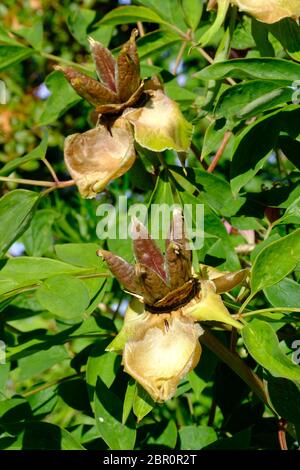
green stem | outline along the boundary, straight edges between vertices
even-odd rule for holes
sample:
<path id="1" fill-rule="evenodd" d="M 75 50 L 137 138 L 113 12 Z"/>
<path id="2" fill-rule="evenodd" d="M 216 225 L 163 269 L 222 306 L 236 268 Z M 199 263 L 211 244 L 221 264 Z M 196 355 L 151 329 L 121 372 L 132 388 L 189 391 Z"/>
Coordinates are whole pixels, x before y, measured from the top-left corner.
<path id="1" fill-rule="evenodd" d="M 163 156 L 161 152 L 156 152 L 158 158 L 162 166 L 166 169 L 168 168 Z"/>
<path id="2" fill-rule="evenodd" d="M 48 187 L 52 187 L 54 183 L 54 182 L 45 181 L 39 180 L 33 180 L 25 179 L 10 177 L 0 176 L 0 181 L 11 183 L 15 183 L 29 185 L 39 186 Z"/>
<path id="3" fill-rule="evenodd" d="M 0 181 L 6 182 L 9 183 L 14 183 L 28 185 L 47 187 L 48 189 L 43 194 L 51 191 L 57 189 L 65 188 L 66 187 L 75 185 L 75 184 L 74 180 L 60 181 L 52 181 L 34 180 L 18 178 L 2 176 L 0 176 Z"/>
<path id="4" fill-rule="evenodd" d="M 55 380 L 51 382 L 46 383 L 32 390 L 26 392 L 21 396 L 26 397 L 28 397 L 33 395 L 39 392 L 51 387 L 59 384 L 68 380 L 75 378 L 82 377 L 83 375 L 83 373 L 79 374 L 75 374 Z"/>
<path id="5" fill-rule="evenodd" d="M 243 316 L 241 315 L 245 308 L 252 299 L 254 297 L 255 293 L 251 293 L 253 294 L 250 294 L 250 296 L 246 298 L 246 299 L 242 305 L 239 310 L 239 316 Z"/>
<path id="6" fill-rule="evenodd" d="M 54 182 L 52 182 L 51 187 L 50 187 L 42 192 L 42 196 L 46 196 L 47 195 L 51 192 L 57 189 L 62 189 L 68 187 L 73 186 L 76 184 L 74 180 L 67 180 L 69 181 L 58 182 L 60 183 Z"/>
<path id="7" fill-rule="evenodd" d="M 2 299 L 7 299 L 15 296 L 21 293 L 37 289 L 39 287 L 40 287 L 42 281 L 38 281 L 40 282 L 35 284 L 14 289 L 14 290 L 4 293 L 0 296 L 4 298 Z M 77 278 L 82 279 L 103 278 L 111 277 L 111 273 L 93 273 L 95 274 L 78 275 Z"/>
<path id="8" fill-rule="evenodd" d="M 177 74 L 177 70 L 181 61 L 185 50 L 187 45 L 187 42 L 183 41 L 180 48 L 176 58 L 174 68 L 172 73 L 175 75 Z"/>
<path id="9" fill-rule="evenodd" d="M 265 233 L 263 238 L 264 238 L 265 241 L 269 236 L 272 231 L 273 227 L 273 225 L 274 224 L 270 223 L 269 222 L 268 227 Z"/>
<path id="10" fill-rule="evenodd" d="M 236 314 L 231 316 L 236 317 L 243 317 L 260 314 L 271 312 L 275 312 L 288 313 L 293 312 L 297 313 L 300 312 L 300 308 L 295 308 L 279 307 L 276 307 L 272 308 L 260 309 L 244 313 L 245 314 Z"/>
<path id="11" fill-rule="evenodd" d="M 84 65 L 80 65 L 70 60 L 59 57 L 49 53 L 47 53 L 43 51 L 35 51 L 38 53 L 43 57 L 56 62 L 82 70 L 84 72 L 92 73 L 94 70 L 93 66 Z"/>
<path id="12" fill-rule="evenodd" d="M 77 276 L 80 279 L 84 279 L 101 278 L 105 278 L 112 277 L 112 274 L 110 273 L 95 273 L 97 274 L 92 274 Z"/>

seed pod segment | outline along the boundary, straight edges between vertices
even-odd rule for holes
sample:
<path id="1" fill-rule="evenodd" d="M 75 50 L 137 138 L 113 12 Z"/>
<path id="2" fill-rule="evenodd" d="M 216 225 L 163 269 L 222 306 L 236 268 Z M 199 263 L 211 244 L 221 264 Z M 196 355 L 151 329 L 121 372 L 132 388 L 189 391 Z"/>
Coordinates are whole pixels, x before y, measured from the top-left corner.
<path id="1" fill-rule="evenodd" d="M 115 78 L 116 72 L 116 62 L 112 55 L 110 51 L 99 42 L 94 40 L 93 38 L 89 37 L 88 40 L 89 40 L 92 56 L 95 64 L 98 77 L 101 82 L 108 88 L 112 91 L 116 93 L 117 92 Z"/>
<path id="2" fill-rule="evenodd" d="M 136 29 L 134 29 L 131 34 L 130 40 L 126 42 L 122 48 L 117 60 L 117 91 L 121 102 L 126 102 L 130 97 L 138 88 L 140 84 L 140 66 L 135 39 L 138 33 Z"/>
<path id="3" fill-rule="evenodd" d="M 168 281 L 171 289 L 176 289 L 188 281 L 191 277 L 192 259 L 191 250 L 188 249 L 188 241 L 186 237 L 183 215 L 181 209 L 175 209 L 173 212 L 173 218 L 170 229 L 169 236 L 166 242 L 166 254 Z"/>
<path id="4" fill-rule="evenodd" d="M 55 69 L 63 72 L 64 75 L 76 92 L 83 98 L 90 102 L 92 105 L 97 106 L 108 102 L 111 103 L 118 103 L 118 98 L 116 94 L 108 88 L 101 83 L 94 79 L 76 70 L 71 67 L 66 67 L 56 66 Z"/>
<path id="5" fill-rule="evenodd" d="M 137 218 L 133 217 L 132 222 L 131 229 L 133 237 L 133 243 L 134 251 L 136 258 L 138 262 L 147 266 L 154 271 L 166 282 L 166 278 L 167 278 L 164 266 L 165 261 L 162 253 L 155 243 L 151 238 L 146 228 Z"/>
<path id="6" fill-rule="evenodd" d="M 136 276 L 135 271 L 135 267 L 126 261 L 122 258 L 108 251 L 104 250 L 98 250 L 97 255 L 103 258 L 107 264 L 109 268 L 112 273 L 125 288 L 127 290 L 133 293 L 139 294 L 140 292 L 139 285 Z"/>

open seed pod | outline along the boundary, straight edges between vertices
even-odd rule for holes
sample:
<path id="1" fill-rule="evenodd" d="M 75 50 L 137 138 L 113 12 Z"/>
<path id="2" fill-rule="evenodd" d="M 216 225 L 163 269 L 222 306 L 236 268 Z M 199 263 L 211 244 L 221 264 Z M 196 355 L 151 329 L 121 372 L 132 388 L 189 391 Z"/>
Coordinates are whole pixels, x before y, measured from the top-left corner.
<path id="1" fill-rule="evenodd" d="M 269 24 L 277 22 L 284 18 L 289 17 L 298 20 L 300 13 L 300 0 L 264 0 L 266 1 L 258 0 L 231 0 L 231 3 L 237 5 L 240 10 L 248 13 L 253 16 L 258 20 Z"/>
<path id="2" fill-rule="evenodd" d="M 197 321 L 214 321 L 232 326 L 240 329 L 243 325 L 232 317 L 225 306 L 219 293 L 231 289 L 243 281 L 247 273 L 245 269 L 234 273 L 221 273 L 205 268 L 205 276 L 193 274 L 191 254 L 185 233 L 183 216 L 180 210 L 175 209 L 166 245 L 165 257 L 150 236 L 147 230 L 137 219 L 133 220 L 134 239 L 133 244 L 137 263 L 133 265 L 116 255 L 104 250 L 99 250 L 98 254 L 103 257 L 111 271 L 123 286 L 136 297 L 127 310 L 123 327 L 107 349 L 111 351 L 123 352 L 123 363 L 125 371 L 140 383 L 156 401 L 164 401 L 172 397 L 180 380 L 197 365 L 201 354 L 201 348 L 198 339 L 203 332 Z"/>

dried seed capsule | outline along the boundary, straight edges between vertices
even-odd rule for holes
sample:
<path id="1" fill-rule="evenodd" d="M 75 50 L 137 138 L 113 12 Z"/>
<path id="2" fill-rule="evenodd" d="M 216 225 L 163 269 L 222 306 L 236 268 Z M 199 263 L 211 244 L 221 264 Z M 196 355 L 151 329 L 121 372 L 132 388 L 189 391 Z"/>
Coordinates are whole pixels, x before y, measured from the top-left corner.
<path id="1" fill-rule="evenodd" d="M 161 325 L 157 324 L 151 325 L 151 321 L 149 318 L 149 326 L 141 337 L 137 334 L 127 341 L 124 348 L 123 357 L 124 369 L 145 388 L 155 401 L 162 402 L 171 398 L 175 394 L 178 383 L 184 377 L 196 366 L 200 358 L 201 352 L 201 347 L 198 338 L 203 332 L 200 326 L 192 321 L 178 317 L 171 317 L 167 320 L 161 316 Z"/>
<path id="2" fill-rule="evenodd" d="M 97 74 L 101 82 L 108 88 L 115 93 L 117 91 L 116 86 L 115 80 L 116 68 L 116 62 L 108 48 L 107 50 L 101 43 L 96 41 L 90 36 L 89 41 L 94 62 L 96 67 Z"/>
<path id="3" fill-rule="evenodd" d="M 143 264 L 148 267 L 154 271 L 166 282 L 166 273 L 164 267 L 164 257 L 162 253 L 155 243 L 151 238 L 146 228 L 138 219 L 132 218 L 133 245 L 136 258 L 139 263 Z"/>
<path id="4" fill-rule="evenodd" d="M 83 98 L 90 102 L 92 105 L 97 106 L 107 103 L 118 103 L 118 98 L 116 94 L 112 91 L 96 80 L 70 67 L 63 68 L 59 66 L 55 66 L 56 70 L 59 70 L 63 72 L 66 78 L 77 93 Z"/>
<path id="5" fill-rule="evenodd" d="M 181 286 L 188 281 L 191 277 L 192 259 L 191 252 L 188 248 L 188 241 L 186 237 L 183 217 L 181 209 L 175 209 L 173 213 L 173 218 L 170 229 L 169 237 L 166 243 L 166 255 L 168 279 L 171 289 L 175 289 Z"/>
<path id="6" fill-rule="evenodd" d="M 97 255 L 102 257 L 106 262 L 109 268 L 112 273 L 118 280 L 128 291 L 138 294 L 140 293 L 138 281 L 136 277 L 135 271 L 135 267 L 126 261 L 122 258 L 108 251 L 104 250 L 98 250 Z"/>
<path id="7" fill-rule="evenodd" d="M 277 22 L 283 18 L 290 17 L 294 19 L 298 19 L 300 15 L 300 5 L 299 0 L 264 0 L 266 1 L 258 0 L 231 0 L 231 3 L 237 5 L 239 9 L 248 13 L 255 17 L 258 20 L 269 24 Z"/>
<path id="8" fill-rule="evenodd" d="M 135 272 L 138 279 L 139 285 L 143 295 L 145 304 L 152 305 L 157 301 L 167 295 L 170 291 L 168 287 L 157 273 L 147 266 L 142 264 L 135 264 Z"/>
<path id="9" fill-rule="evenodd" d="M 246 278 L 249 273 L 249 269 L 245 269 L 235 272 L 231 273 L 227 273 L 213 279 L 213 282 L 216 288 L 216 293 L 220 294 L 231 290 L 236 286 L 242 283 Z"/>
<path id="10" fill-rule="evenodd" d="M 138 33 L 136 29 L 132 31 L 131 36 L 128 42 L 124 44 L 118 57 L 117 62 L 117 91 L 121 102 L 127 101 L 130 97 L 138 88 L 140 84 L 140 67 L 136 44 L 135 39 Z"/>
<path id="11" fill-rule="evenodd" d="M 67 137 L 64 148 L 64 156 L 66 165 L 72 177 L 75 181 L 82 196 L 89 198 L 93 197 L 105 187 L 111 180 L 124 174 L 133 164 L 136 156 L 134 148 L 132 132 L 129 123 L 121 117 L 113 125 L 109 131 L 104 125 L 100 125 L 95 128 L 80 134 L 74 134 Z"/>

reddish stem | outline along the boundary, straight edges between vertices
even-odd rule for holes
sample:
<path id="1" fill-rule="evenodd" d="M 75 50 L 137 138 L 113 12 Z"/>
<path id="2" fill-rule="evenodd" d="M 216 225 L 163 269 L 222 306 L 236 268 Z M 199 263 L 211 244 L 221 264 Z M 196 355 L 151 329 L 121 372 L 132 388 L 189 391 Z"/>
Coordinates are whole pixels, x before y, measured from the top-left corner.
<path id="1" fill-rule="evenodd" d="M 230 138 L 232 134 L 232 132 L 230 131 L 226 131 L 223 138 L 222 142 L 217 152 L 207 170 L 208 173 L 212 173 L 216 167 L 219 161 L 222 156 L 225 149 Z"/>
<path id="2" fill-rule="evenodd" d="M 287 422 L 285 419 L 281 418 L 278 422 L 278 438 L 281 451 L 282 450 L 288 450 L 286 439 L 286 426 Z"/>

